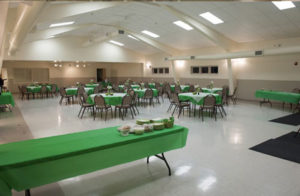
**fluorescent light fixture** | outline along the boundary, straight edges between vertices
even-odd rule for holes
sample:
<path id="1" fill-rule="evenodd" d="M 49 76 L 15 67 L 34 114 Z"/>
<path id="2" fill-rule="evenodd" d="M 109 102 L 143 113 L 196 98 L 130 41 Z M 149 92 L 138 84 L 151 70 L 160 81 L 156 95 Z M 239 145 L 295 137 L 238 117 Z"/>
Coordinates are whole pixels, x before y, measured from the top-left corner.
<path id="1" fill-rule="evenodd" d="M 124 46 L 124 44 L 113 40 L 110 40 L 109 42 L 119 46 Z"/>
<path id="2" fill-rule="evenodd" d="M 128 35 L 128 37 L 137 41 L 139 41 L 137 38 L 131 35 Z"/>
<path id="3" fill-rule="evenodd" d="M 173 22 L 174 24 L 188 31 L 193 30 L 193 27 L 192 27 L 186 23 L 182 21 L 178 20 L 180 21 L 177 21 Z"/>
<path id="4" fill-rule="evenodd" d="M 283 10 L 292 8 L 296 7 L 293 2 L 289 1 L 272 1 L 272 2 L 279 10 Z"/>
<path id="5" fill-rule="evenodd" d="M 160 37 L 160 36 L 154 33 L 147 30 L 143 30 L 142 33 L 143 33 L 150 36 L 154 38 L 156 38 Z"/>
<path id="6" fill-rule="evenodd" d="M 49 27 L 56 27 L 70 25 L 76 23 L 73 21 L 68 21 L 70 22 L 55 23 L 50 25 Z"/>
<path id="7" fill-rule="evenodd" d="M 218 24 L 223 23 L 225 22 L 221 20 L 221 19 L 209 12 L 206 12 L 199 15 L 213 24 Z"/>

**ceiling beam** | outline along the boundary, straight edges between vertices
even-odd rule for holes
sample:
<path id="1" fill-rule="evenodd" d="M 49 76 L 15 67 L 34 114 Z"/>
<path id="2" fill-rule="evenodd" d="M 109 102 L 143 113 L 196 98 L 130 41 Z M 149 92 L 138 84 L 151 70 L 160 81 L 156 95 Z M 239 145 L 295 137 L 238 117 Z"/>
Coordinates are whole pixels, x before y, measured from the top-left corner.
<path id="1" fill-rule="evenodd" d="M 97 37 L 95 38 L 90 38 L 85 41 L 82 43 L 82 47 L 88 47 L 97 43 L 99 43 L 107 41 L 119 35 L 119 32 L 117 31 L 113 32 L 106 33 L 106 35 Z"/>
<path id="2" fill-rule="evenodd" d="M 238 43 L 228 38 L 222 34 L 214 30 L 191 17 L 180 11 L 171 6 L 163 4 L 155 4 L 151 3 L 151 5 L 158 5 L 184 22 L 190 25 L 191 26 L 215 44 L 226 51 L 228 51 L 235 47 Z"/>
<path id="3" fill-rule="evenodd" d="M 18 8 L 18 12 L 19 14 L 16 21 L 15 25 L 10 37 L 9 41 L 9 45 L 8 54 L 11 55 L 16 51 L 19 46 L 24 40 L 27 34 L 31 29 L 38 16 L 44 7 L 46 3 L 41 1 L 35 1 L 30 5 L 24 4 L 20 4 Z"/>
<path id="4" fill-rule="evenodd" d="M 32 32 L 34 33 L 28 33 L 27 37 L 26 38 L 26 42 L 30 42 L 38 40 L 47 39 L 51 37 L 52 36 L 58 36 L 63 35 L 70 32 L 75 31 L 79 29 L 88 27 L 89 26 L 93 24 L 82 24 L 80 25 L 73 25 L 58 27 L 51 28 L 44 30 L 37 30 Z"/>
<path id="5" fill-rule="evenodd" d="M 174 48 L 167 45 L 161 43 L 155 40 L 149 38 L 145 36 L 128 29 L 124 28 L 125 27 L 120 27 L 120 29 L 121 29 L 135 37 L 146 44 L 152 47 L 168 54 L 172 56 L 180 54 L 180 50 Z"/>

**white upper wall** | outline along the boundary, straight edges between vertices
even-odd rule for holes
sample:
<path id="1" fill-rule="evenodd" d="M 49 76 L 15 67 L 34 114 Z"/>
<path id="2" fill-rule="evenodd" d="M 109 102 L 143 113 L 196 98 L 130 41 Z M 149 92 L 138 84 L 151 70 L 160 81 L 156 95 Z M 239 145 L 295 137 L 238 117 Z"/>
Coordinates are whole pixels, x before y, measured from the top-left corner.
<path id="1" fill-rule="evenodd" d="M 72 61 L 77 61 L 75 60 L 84 61 L 112 62 L 131 62 L 144 63 L 144 56 L 131 50 L 120 47 L 106 42 L 95 44 L 89 47 L 81 47 L 82 40 L 77 38 L 71 37 L 64 37 L 62 38 L 58 38 L 43 40 L 36 41 L 23 44 L 18 50 L 14 56 L 10 56 L 6 55 L 4 60 L 40 60 L 49 61 L 53 60 Z"/>

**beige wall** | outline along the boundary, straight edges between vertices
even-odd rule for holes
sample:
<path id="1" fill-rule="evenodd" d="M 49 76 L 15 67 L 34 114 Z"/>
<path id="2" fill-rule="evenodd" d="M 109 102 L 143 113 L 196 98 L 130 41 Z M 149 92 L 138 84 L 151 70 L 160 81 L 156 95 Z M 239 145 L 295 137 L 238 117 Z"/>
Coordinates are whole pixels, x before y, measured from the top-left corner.
<path id="1" fill-rule="evenodd" d="M 54 63 L 49 61 L 4 61 L 3 69 L 7 71 L 8 85 L 9 89 L 13 92 L 17 92 L 17 85 L 27 84 L 23 82 L 19 83 L 15 81 L 14 76 L 14 68 L 49 68 L 49 82 L 58 84 L 58 86 L 67 86 L 74 85 L 78 82 L 87 83 L 92 79 L 96 82 L 97 72 L 97 68 L 102 68 L 106 70 L 106 77 L 109 79 L 113 79 L 118 77 L 124 80 L 133 77 L 131 76 L 141 78 L 142 74 L 143 64 L 139 63 L 117 63 L 95 62 L 85 62 L 87 68 L 83 68 L 81 62 L 79 68 L 75 67 L 75 62 L 62 62 L 62 68 L 54 67 Z"/>

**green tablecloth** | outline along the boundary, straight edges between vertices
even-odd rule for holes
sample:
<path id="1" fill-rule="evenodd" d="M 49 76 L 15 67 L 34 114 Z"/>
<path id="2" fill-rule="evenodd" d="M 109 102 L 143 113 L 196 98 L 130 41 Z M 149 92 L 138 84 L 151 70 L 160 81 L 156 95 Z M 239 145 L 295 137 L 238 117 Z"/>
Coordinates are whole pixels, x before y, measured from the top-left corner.
<path id="1" fill-rule="evenodd" d="M 11 93 L 9 92 L 2 92 L 2 94 L 0 96 L 0 105 L 4 105 L 9 104 L 12 106 L 16 106 L 15 105 L 14 99 Z"/>
<path id="2" fill-rule="evenodd" d="M 284 92 L 277 91 L 263 90 L 257 90 L 255 94 L 256 97 L 259 98 L 263 98 L 273 100 L 280 101 L 288 103 L 292 103 L 296 104 L 300 102 L 300 94 L 296 93 Z"/>
<path id="3" fill-rule="evenodd" d="M 41 91 L 41 87 L 43 86 L 39 85 L 37 86 L 26 86 L 28 92 L 37 93 L 39 93 Z M 47 89 L 47 91 L 51 91 L 51 85 L 46 85 Z M 56 91 L 57 93 L 59 89 L 58 88 L 56 84 Z"/>
<path id="4" fill-rule="evenodd" d="M 155 85 L 155 83 L 148 83 L 150 89 L 151 88 L 156 88 Z M 163 86 L 162 82 L 161 84 L 160 82 L 160 86 Z"/>
<path id="5" fill-rule="evenodd" d="M 202 92 L 207 93 L 215 93 L 219 92 L 223 90 L 223 88 L 211 88 L 213 89 L 207 88 L 202 88 Z"/>
<path id="6" fill-rule="evenodd" d="M 189 85 L 180 85 L 182 93 L 183 92 L 188 92 L 190 88 Z M 172 93 L 173 91 L 174 93 L 175 87 L 175 85 L 170 85 Z"/>
<path id="7" fill-rule="evenodd" d="M 95 83 L 91 84 L 86 84 L 85 86 L 89 88 L 94 88 L 100 85 L 98 84 Z"/>
<path id="8" fill-rule="evenodd" d="M 199 93 L 199 96 L 198 94 L 194 95 L 192 94 L 194 93 L 181 93 L 177 96 L 179 96 L 179 100 L 184 101 L 189 101 L 193 103 L 194 104 L 199 105 L 203 105 L 204 97 L 208 95 L 209 95 L 212 93 Z M 217 105 L 218 104 L 221 104 L 221 97 L 217 94 L 213 94 L 211 95 L 215 96 L 216 100 Z"/>
<path id="9" fill-rule="evenodd" d="M 145 97 L 144 96 L 146 89 L 133 89 L 138 95 L 139 98 Z M 153 92 L 153 96 L 156 97 L 158 96 L 158 90 L 156 89 L 151 89 Z"/>
<path id="10" fill-rule="evenodd" d="M 77 95 L 78 88 L 66 88 L 66 91 L 67 95 Z M 88 95 L 93 94 L 94 90 L 94 88 L 88 87 L 83 88 L 85 89 L 85 91 Z"/>
<path id="11" fill-rule="evenodd" d="M 122 103 L 122 101 L 123 97 L 127 94 L 125 93 L 115 93 L 112 95 L 106 95 L 105 93 L 101 93 L 99 94 L 91 94 L 88 99 L 87 102 L 90 104 L 94 104 L 94 97 L 97 95 L 102 95 L 104 97 L 105 101 L 106 104 L 109 105 L 121 105 Z"/>
<path id="12" fill-rule="evenodd" d="M 0 145 L 0 190 L 1 196 L 11 196 L 11 188 L 20 191 L 51 183 L 68 178 L 88 173 L 120 164 L 129 162 L 144 158 L 153 155 L 184 147 L 185 146 L 188 132 L 187 128 L 175 125 L 173 128 L 137 135 L 130 134 L 128 137 L 121 137 L 117 130 L 117 127 L 113 127 L 69 134 L 5 144 Z"/>
<path id="13" fill-rule="evenodd" d="M 140 86 L 138 85 L 131 85 L 131 88 L 136 89 L 136 88 L 140 88 Z M 123 90 L 124 90 L 124 85 L 119 85 L 119 88 Z"/>

